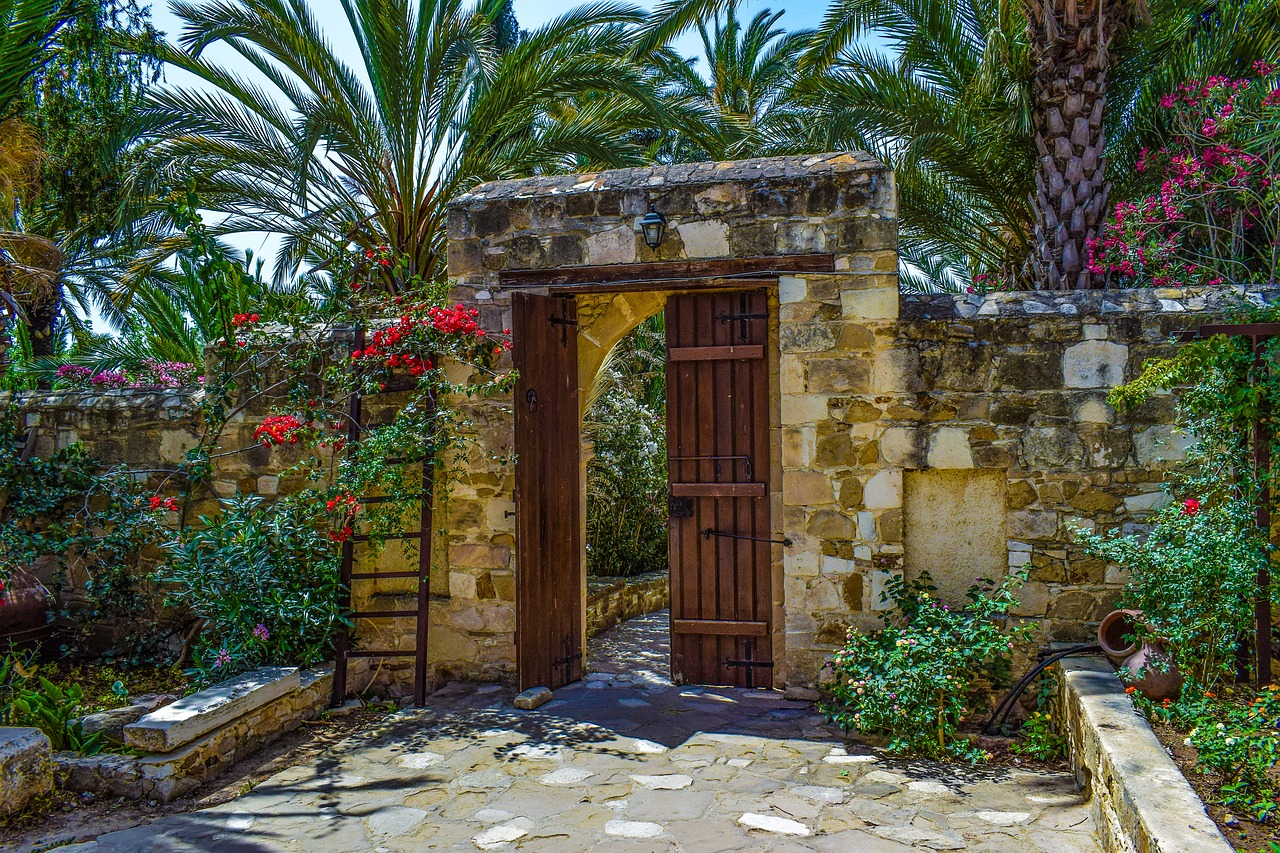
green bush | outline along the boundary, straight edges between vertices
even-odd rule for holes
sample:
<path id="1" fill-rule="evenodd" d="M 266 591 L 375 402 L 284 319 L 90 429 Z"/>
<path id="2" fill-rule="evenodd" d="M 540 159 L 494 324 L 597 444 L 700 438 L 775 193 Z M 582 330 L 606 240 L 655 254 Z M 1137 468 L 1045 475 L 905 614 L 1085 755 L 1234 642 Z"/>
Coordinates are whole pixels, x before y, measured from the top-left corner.
<path id="1" fill-rule="evenodd" d="M 916 580 L 890 579 L 884 598 L 894 604 L 883 629 L 867 633 L 850 629 L 845 647 L 831 661 L 832 678 L 825 686 L 831 697 L 822 709 L 830 720 L 848 730 L 889 736 L 888 750 L 897 753 L 918 753 L 932 758 L 957 757 L 976 762 L 990 757 L 958 734 L 961 723 L 981 699 L 978 687 L 1006 670 L 1013 642 L 1026 636 L 1028 628 L 1007 626 L 1005 616 L 1016 602 L 1015 593 L 1026 578 L 1015 574 L 996 584 L 981 580 L 967 591 L 968 607 L 954 608 L 933 598 L 934 589 L 927 574 Z"/>
<path id="2" fill-rule="evenodd" d="M 340 553 L 323 530 L 324 506 L 282 499 L 270 504 L 257 497 L 237 497 L 226 502 L 220 515 L 200 517 L 200 526 L 184 530 L 169 546 L 172 555 L 160 578 L 169 586 L 170 602 L 183 605 L 205 622 L 192 653 L 194 679 L 207 685 L 261 665 L 316 665 L 330 656 L 334 631 L 343 619 L 338 609 Z"/>
<path id="3" fill-rule="evenodd" d="M 584 422 L 587 434 L 594 442 L 594 455 L 587 467 L 587 503 L 586 544 L 588 573 L 595 576 L 626 576 L 667 570 L 667 483 L 665 417 L 665 345 L 661 315 L 647 321 L 616 346 L 600 372 Z"/>

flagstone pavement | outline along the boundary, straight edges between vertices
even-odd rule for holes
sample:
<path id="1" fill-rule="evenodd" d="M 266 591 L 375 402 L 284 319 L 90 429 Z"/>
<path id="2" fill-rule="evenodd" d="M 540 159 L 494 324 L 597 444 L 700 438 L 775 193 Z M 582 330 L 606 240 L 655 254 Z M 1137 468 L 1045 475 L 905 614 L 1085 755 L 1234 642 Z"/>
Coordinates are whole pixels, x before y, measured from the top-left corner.
<path id="1" fill-rule="evenodd" d="M 620 625 L 593 647 L 592 674 L 534 712 L 513 710 L 510 690 L 490 685 L 454 684 L 430 696 L 428 709 L 408 709 L 336 746 L 310 763 L 284 771 L 233 802 L 207 810 L 174 816 L 62 849 L 62 853 L 135 853 L 139 851 L 346 853 L 447 850 L 608 851 L 891 853 L 932 850 L 1098 853 L 1088 807 L 1068 774 L 1023 769 L 981 768 L 896 760 L 844 739 L 807 705 L 768 691 L 672 686 L 649 641 L 665 636 L 665 613 Z"/>

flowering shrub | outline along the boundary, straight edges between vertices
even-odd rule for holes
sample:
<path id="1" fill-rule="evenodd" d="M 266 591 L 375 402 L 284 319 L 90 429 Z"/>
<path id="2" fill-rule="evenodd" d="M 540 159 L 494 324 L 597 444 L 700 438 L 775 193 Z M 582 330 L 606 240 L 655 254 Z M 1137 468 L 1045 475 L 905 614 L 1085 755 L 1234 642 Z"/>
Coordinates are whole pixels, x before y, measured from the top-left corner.
<path id="1" fill-rule="evenodd" d="M 1269 822 L 1280 810 L 1277 798 L 1277 769 L 1280 764 L 1280 688 L 1273 684 L 1252 695 L 1247 694 L 1221 696 L 1194 685 L 1187 685 L 1178 700 L 1153 703 L 1139 695 L 1133 697 L 1136 704 L 1150 719 L 1172 725 L 1186 733 L 1185 744 L 1196 749 L 1196 768 L 1214 780 L 1222 804 L 1259 822 Z"/>
<path id="2" fill-rule="evenodd" d="M 125 470 L 105 469 L 78 444 L 61 449 L 46 458 L 23 458 L 17 414 L 0 406 L 0 594 L 13 573 L 45 559 L 53 559 L 61 570 L 50 584 L 56 599 L 51 604 L 59 617 L 71 616 L 61 591 L 74 592 L 76 617 L 86 632 L 103 617 L 118 617 L 137 626 L 137 634 L 122 637 L 106 655 L 136 662 L 156 656 L 162 638 L 149 635 L 145 617 L 155 596 L 139 569 L 141 553 L 160 542 L 163 514 L 178 506 L 173 498 L 147 495 Z"/>
<path id="3" fill-rule="evenodd" d="M 1280 162 L 1280 79 L 1273 64 L 1256 63 L 1252 79 L 1218 77 L 1186 83 L 1161 101 L 1172 127 L 1173 144 L 1157 151 L 1143 149 L 1135 168 L 1159 185 L 1156 191 L 1140 199 L 1117 204 L 1100 237 L 1090 243 L 1088 269 L 1120 286 L 1151 286 L 1214 285 L 1229 282 L 1277 279 L 1280 230 L 1280 201 L 1274 183 Z"/>
<path id="4" fill-rule="evenodd" d="M 1029 628 L 1007 626 L 1005 617 L 1016 602 L 1015 594 L 1026 576 L 1012 575 L 995 584 L 980 579 L 968 592 L 969 606 L 954 609 L 931 596 L 934 589 L 927 575 L 916 581 L 890 580 L 884 597 L 894 605 L 882 630 L 865 633 L 850 628 L 845 646 L 830 663 L 831 676 L 825 687 L 831 698 L 823 710 L 831 721 L 849 730 L 890 736 L 888 750 L 899 753 L 914 752 L 935 758 L 959 757 L 976 763 L 990 757 L 957 732 L 980 698 L 976 688 L 1006 666 L 1015 641 L 1027 636 Z"/>
<path id="5" fill-rule="evenodd" d="M 200 517 L 200 526 L 186 528 L 166 545 L 171 558 L 160 574 L 171 604 L 184 606 L 205 623 L 192 652 L 193 676 L 202 684 L 219 681 L 260 665 L 313 665 L 323 662 L 330 653 L 333 633 L 341 618 L 338 610 L 339 554 L 322 532 L 325 520 L 310 501 L 282 499 L 269 504 L 256 497 L 238 497 L 227 502 L 219 515 Z"/>
<path id="6" fill-rule="evenodd" d="M 59 388 L 93 390 L 171 388 L 196 386 L 202 381 L 197 366 L 189 363 L 160 361 L 148 358 L 139 369 L 132 371 L 113 370 L 96 372 L 90 368 L 74 364 L 64 365 L 57 370 L 56 378 Z"/>

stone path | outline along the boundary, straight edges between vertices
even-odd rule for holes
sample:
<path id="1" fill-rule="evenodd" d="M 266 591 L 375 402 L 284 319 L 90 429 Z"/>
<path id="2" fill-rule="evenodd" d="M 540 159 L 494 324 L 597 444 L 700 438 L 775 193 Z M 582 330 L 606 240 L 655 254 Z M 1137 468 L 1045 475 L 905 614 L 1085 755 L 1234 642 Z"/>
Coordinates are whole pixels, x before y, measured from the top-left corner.
<path id="1" fill-rule="evenodd" d="M 670 684 L 670 657 L 669 610 L 663 610 L 623 622 L 588 641 L 588 672 L 610 674 L 619 682 Z"/>
<path id="2" fill-rule="evenodd" d="M 615 673 L 599 671 L 534 712 L 513 711 L 510 692 L 497 686 L 454 684 L 430 697 L 431 709 L 404 711 L 305 765 L 286 770 L 236 801 L 205 811 L 167 817 L 148 826 L 117 832 L 62 850 L 83 853 L 178 851 L 329 853 L 496 850 L 720 853 L 724 851 L 903 853 L 926 850 L 1097 853 L 1087 806 L 1066 774 L 905 762 L 874 754 L 831 731 L 809 706 L 768 691 L 675 687 L 663 681 L 656 665 Z M 627 656 L 609 658 L 604 649 L 647 648 L 616 634 L 596 652 L 595 661 L 621 669 Z M 665 616 L 656 614 L 622 629 L 653 634 Z"/>

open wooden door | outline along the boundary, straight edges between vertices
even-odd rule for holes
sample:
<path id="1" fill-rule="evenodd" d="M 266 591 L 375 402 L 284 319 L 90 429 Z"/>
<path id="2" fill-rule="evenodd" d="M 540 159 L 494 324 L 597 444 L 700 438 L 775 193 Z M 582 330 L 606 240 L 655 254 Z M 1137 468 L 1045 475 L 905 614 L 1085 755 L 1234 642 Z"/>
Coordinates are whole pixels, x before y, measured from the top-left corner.
<path id="1" fill-rule="evenodd" d="M 667 411 L 670 502 L 669 553 L 672 605 L 672 676 L 679 683 L 768 687 L 772 682 L 772 624 L 769 426 L 767 352 L 767 300 L 764 292 L 684 294 L 667 300 Z"/>
<path id="2" fill-rule="evenodd" d="M 573 299 L 518 293 L 513 294 L 514 362 L 519 374 L 515 391 L 517 600 L 517 661 L 520 689 L 542 685 L 554 689 L 583 677 L 583 615 L 581 564 L 579 407 L 577 389 L 576 305 Z"/>

